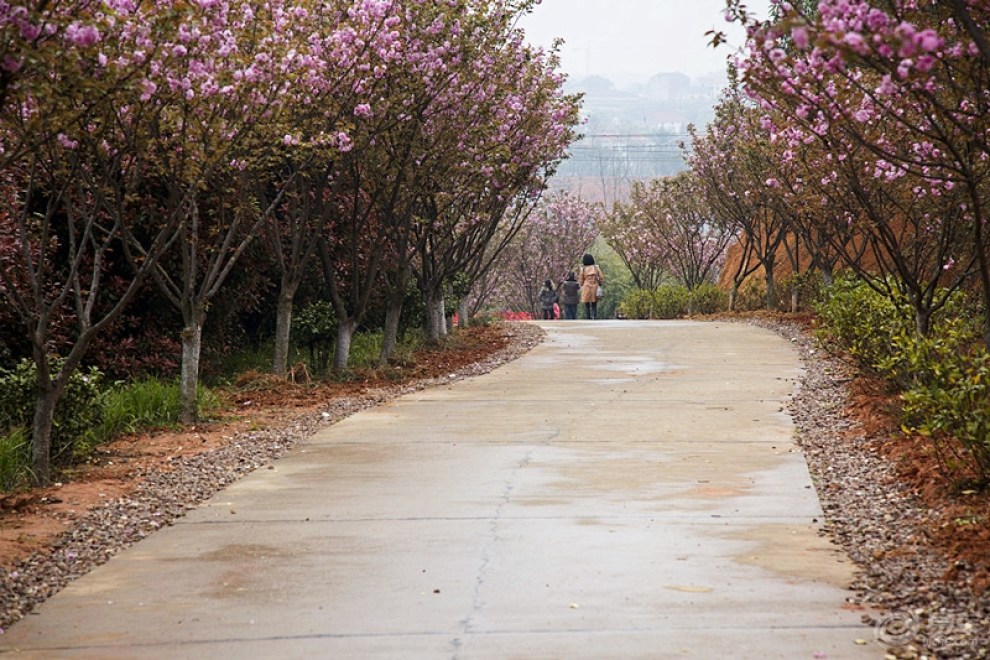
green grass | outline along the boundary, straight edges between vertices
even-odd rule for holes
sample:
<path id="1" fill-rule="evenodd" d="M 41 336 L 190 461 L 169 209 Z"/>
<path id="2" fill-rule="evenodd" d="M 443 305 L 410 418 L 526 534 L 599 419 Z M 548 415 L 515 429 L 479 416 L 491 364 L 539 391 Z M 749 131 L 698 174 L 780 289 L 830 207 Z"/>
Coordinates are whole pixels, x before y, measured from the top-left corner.
<path id="1" fill-rule="evenodd" d="M 176 426 L 180 410 L 180 393 L 178 383 L 166 383 L 153 378 L 122 385 L 105 394 L 101 424 L 92 431 L 89 443 L 94 446 L 110 441 L 118 437 L 149 429 Z M 207 416 L 217 411 L 221 406 L 220 400 L 212 390 L 200 387 L 197 398 L 201 413 Z"/>
<path id="2" fill-rule="evenodd" d="M 21 428 L 16 428 L 4 435 L 0 435 L 0 492 L 12 492 L 27 487 L 31 482 L 31 454 L 28 430 Z"/>
<path id="3" fill-rule="evenodd" d="M 349 358 L 349 366 L 352 368 L 363 368 L 375 366 L 379 363 L 383 338 L 383 332 L 367 332 L 363 333 L 355 333 L 352 339 L 351 348 Z"/>
<path id="4" fill-rule="evenodd" d="M 352 339 L 348 368 L 344 373 L 325 373 L 321 366 L 312 364 L 307 347 L 291 346 L 287 362 L 290 368 L 297 363 L 305 364 L 309 373 L 315 377 L 333 380 L 347 380 L 353 376 L 353 371 L 380 368 L 380 356 L 383 339 L 383 331 L 365 332 L 356 332 Z M 228 385 L 236 380 L 239 375 L 250 372 L 271 373 L 274 349 L 271 341 L 261 343 L 257 349 L 247 349 L 230 353 L 217 361 L 208 377 L 203 378 L 214 385 Z M 422 333 L 414 329 L 407 331 L 394 352 L 392 361 L 400 363 L 409 361 L 413 352 L 424 343 Z M 329 355 L 333 355 L 331 347 Z"/>
<path id="5" fill-rule="evenodd" d="M 98 399 L 99 412 L 95 416 L 99 421 L 80 436 L 75 437 L 68 446 L 74 463 L 86 460 L 97 447 L 119 437 L 151 429 L 177 427 L 180 408 L 180 396 L 178 383 L 166 383 L 153 378 L 140 381 L 117 385 L 101 393 Z M 22 427 L 16 427 L 0 436 L 0 492 L 11 492 L 27 487 L 32 483 L 30 431 Z M 223 402 L 214 391 L 202 386 L 197 394 L 199 409 L 204 417 L 215 415 L 223 408 Z"/>

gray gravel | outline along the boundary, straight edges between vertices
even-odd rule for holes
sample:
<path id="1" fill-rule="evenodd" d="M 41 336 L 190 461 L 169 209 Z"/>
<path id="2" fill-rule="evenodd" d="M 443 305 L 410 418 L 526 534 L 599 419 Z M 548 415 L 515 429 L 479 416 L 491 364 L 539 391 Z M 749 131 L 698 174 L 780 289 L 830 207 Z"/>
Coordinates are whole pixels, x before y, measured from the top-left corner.
<path id="1" fill-rule="evenodd" d="M 828 521 L 823 532 L 843 547 L 862 570 L 850 590 L 849 602 L 867 606 L 864 622 L 877 640 L 886 644 L 891 658 L 990 658 L 990 596 L 973 597 L 964 578 L 954 582 L 943 579 L 949 565 L 920 542 L 930 513 L 900 484 L 891 467 L 866 448 L 866 440 L 845 413 L 850 374 L 844 364 L 819 351 L 797 326 L 765 320 L 749 321 L 770 328 L 791 341 L 802 356 L 805 368 L 802 382 L 791 403 L 790 410 Z M 281 428 L 241 433 L 225 448 L 178 461 L 173 471 L 145 473 L 137 492 L 91 511 L 60 536 L 50 551 L 35 553 L 8 572 L 0 568 L 0 627 L 10 625 L 73 580 L 164 525 L 170 525 L 187 511 L 251 471 L 268 465 L 300 440 L 344 417 L 406 393 L 482 374 L 516 358 L 543 340 L 543 333 L 536 325 L 514 324 L 512 343 L 490 359 L 442 377 L 331 402 L 326 409 Z"/>

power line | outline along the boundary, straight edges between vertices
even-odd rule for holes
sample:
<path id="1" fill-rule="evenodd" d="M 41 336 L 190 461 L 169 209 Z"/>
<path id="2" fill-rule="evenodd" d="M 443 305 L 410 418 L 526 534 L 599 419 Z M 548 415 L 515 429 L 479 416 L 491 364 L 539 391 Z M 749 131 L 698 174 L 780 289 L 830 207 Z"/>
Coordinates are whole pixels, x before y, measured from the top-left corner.
<path id="1" fill-rule="evenodd" d="M 580 136 L 579 141 L 589 138 L 606 138 L 610 139 L 621 138 L 686 138 L 692 136 L 689 134 L 678 134 L 657 133 L 653 134 L 585 134 Z"/>
<path id="2" fill-rule="evenodd" d="M 590 146 L 578 146 L 576 145 L 569 148 L 575 152 L 616 153 L 627 152 L 650 153 L 680 153 L 681 149 L 672 145 L 624 145 L 607 149 Z"/>

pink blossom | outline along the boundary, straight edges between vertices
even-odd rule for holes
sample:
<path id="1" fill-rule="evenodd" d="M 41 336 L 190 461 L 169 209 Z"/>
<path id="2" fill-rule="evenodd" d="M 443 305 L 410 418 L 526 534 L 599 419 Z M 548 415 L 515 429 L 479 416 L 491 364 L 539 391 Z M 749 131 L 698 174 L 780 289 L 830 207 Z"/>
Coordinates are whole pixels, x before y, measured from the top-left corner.
<path id="1" fill-rule="evenodd" d="M 71 139 L 63 133 L 58 133 L 57 138 L 58 142 L 65 148 L 69 150 L 75 150 L 78 146 L 78 141 Z"/>
<path id="2" fill-rule="evenodd" d="M 926 54 L 919 57 L 915 66 L 917 70 L 923 73 L 928 73 L 934 65 L 937 59 L 931 55 Z"/>
<path id="3" fill-rule="evenodd" d="M 933 29 L 927 29 L 921 32 L 916 33 L 913 37 L 914 44 L 918 46 L 922 51 L 931 52 L 939 48 L 943 45 L 944 41 Z"/>
<path id="4" fill-rule="evenodd" d="M 844 36 L 843 40 L 852 50 L 858 54 L 864 54 L 867 50 L 866 43 L 862 35 L 856 32 L 849 32 Z"/>
<path id="5" fill-rule="evenodd" d="M 97 43 L 101 38 L 100 32 L 95 26 L 89 25 L 80 25 L 77 21 L 68 26 L 65 33 L 65 39 L 77 47 L 88 47 Z"/>
<path id="6" fill-rule="evenodd" d="M 41 28 L 34 24 L 25 22 L 20 24 L 20 36 L 26 41 L 34 41 L 41 33 Z"/>
<path id="7" fill-rule="evenodd" d="M 150 80 L 146 79 L 141 82 L 142 92 L 139 99 L 144 102 L 150 100 L 153 95 L 157 90 L 157 85 Z"/>
<path id="8" fill-rule="evenodd" d="M 879 95 L 889 96 L 894 94 L 896 89 L 890 76 L 891 75 L 885 75 L 882 79 L 880 84 L 876 90 Z"/>

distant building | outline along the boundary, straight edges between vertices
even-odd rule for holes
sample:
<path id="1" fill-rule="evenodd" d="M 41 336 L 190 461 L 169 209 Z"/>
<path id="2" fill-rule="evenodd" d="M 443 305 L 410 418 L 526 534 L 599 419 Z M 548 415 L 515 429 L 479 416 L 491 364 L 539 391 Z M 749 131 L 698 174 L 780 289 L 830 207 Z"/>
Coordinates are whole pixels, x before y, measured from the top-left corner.
<path id="1" fill-rule="evenodd" d="M 660 73 L 650 78 L 643 89 L 643 95 L 652 100 L 660 101 L 679 100 L 687 96 L 691 87 L 691 79 L 685 74 L 678 72 L 671 73 Z"/>

